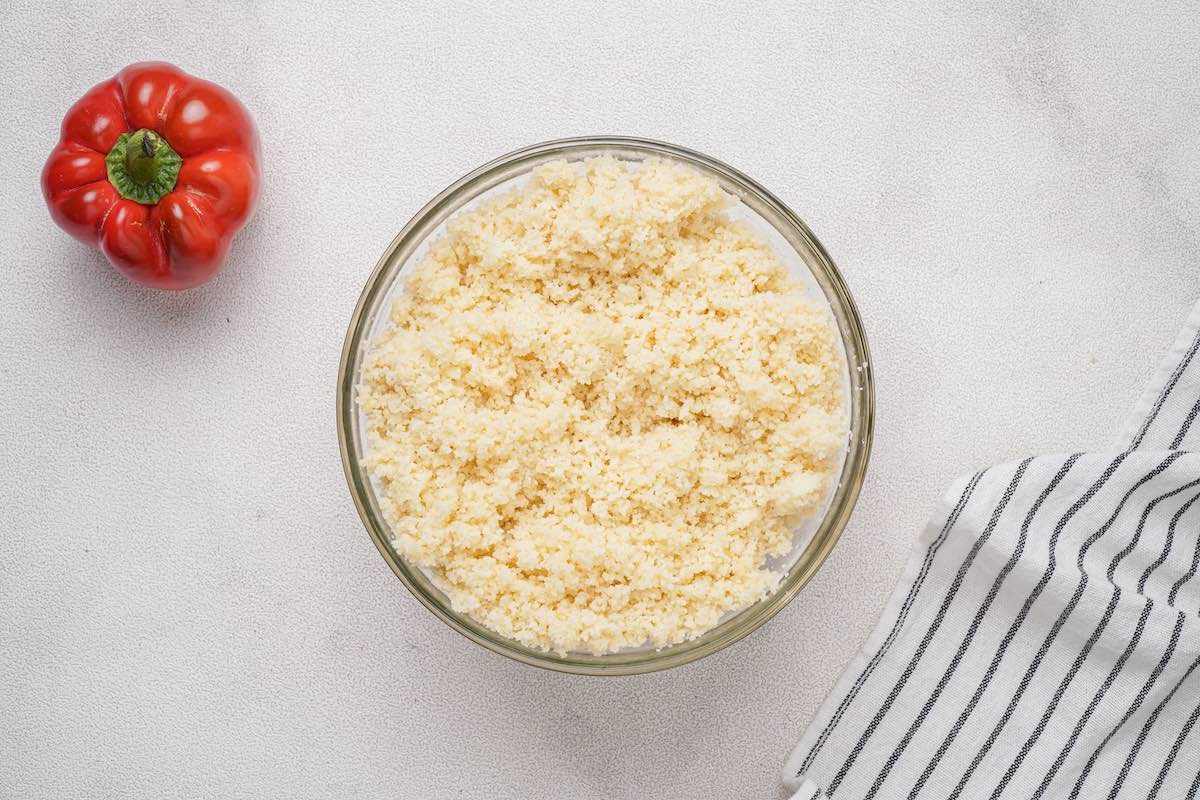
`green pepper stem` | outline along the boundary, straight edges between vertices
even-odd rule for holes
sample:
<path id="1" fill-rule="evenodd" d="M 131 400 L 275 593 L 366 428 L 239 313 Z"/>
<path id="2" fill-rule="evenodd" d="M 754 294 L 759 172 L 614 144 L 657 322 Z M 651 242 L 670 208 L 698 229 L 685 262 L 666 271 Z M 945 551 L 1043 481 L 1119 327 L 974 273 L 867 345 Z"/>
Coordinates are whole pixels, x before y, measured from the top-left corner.
<path id="1" fill-rule="evenodd" d="M 145 185 L 153 182 L 157 176 L 159 170 L 154 145 L 154 134 L 150 131 L 142 129 L 136 132 L 127 145 L 125 157 L 126 173 L 130 179 L 139 184 Z"/>
<path id="2" fill-rule="evenodd" d="M 123 197 L 151 206 L 174 188 L 183 161 L 161 136 L 148 129 L 141 129 L 133 132 L 122 134 L 106 158 L 106 164 L 109 180 Z"/>

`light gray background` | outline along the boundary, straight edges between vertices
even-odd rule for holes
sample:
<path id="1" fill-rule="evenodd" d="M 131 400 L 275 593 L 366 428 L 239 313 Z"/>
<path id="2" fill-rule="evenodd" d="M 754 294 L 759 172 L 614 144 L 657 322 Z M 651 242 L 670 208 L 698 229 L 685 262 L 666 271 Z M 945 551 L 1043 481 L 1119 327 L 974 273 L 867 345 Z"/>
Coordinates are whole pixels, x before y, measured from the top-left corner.
<path id="1" fill-rule="evenodd" d="M 1105 446 L 1200 291 L 1200 23 L 1194 3 L 832 3 L 814 6 L 613 2 L 571 8 L 240 3 L 39 4 L 22 0 L 0 10 L 0 152 L 2 287 L 0 299 L 0 798 L 778 798 L 780 763 L 874 621 L 940 488 L 958 472 L 1019 455 Z M 775 191 L 807 220 L 845 273 L 869 330 L 879 391 L 875 454 L 861 502 L 841 544 L 814 583 L 770 625 L 730 650 L 666 674 L 592 680 L 542 672 L 485 652 L 443 626 L 412 599 L 380 559 L 358 521 L 341 476 L 333 411 L 335 374 L 345 324 L 369 270 L 399 227 L 432 195 L 477 164 L 530 142 L 591 132 L 642 135 L 688 145 L 736 165 Z M 218 281 L 184 294 L 159 294 L 128 283 L 49 221 L 36 182 L 64 111 L 87 87 L 141 58 L 163 58 L 231 88 L 258 117 L 267 180 L 262 205 Z"/>

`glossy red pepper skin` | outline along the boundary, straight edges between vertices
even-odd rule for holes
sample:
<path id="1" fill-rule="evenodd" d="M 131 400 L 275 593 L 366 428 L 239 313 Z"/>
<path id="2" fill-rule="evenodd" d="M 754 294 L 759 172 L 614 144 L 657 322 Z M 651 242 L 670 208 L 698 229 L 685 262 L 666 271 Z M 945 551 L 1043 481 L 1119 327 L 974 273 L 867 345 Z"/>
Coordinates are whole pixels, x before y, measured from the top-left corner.
<path id="1" fill-rule="evenodd" d="M 261 185 L 258 135 L 251 116 L 235 97 L 219 86 L 191 76 L 167 63 L 145 62 L 132 65 L 89 91 L 66 113 L 59 142 L 50 155 L 40 177 L 43 193 L 54 222 L 83 243 L 101 250 L 117 269 L 137 282 L 162 289 L 186 289 L 206 282 L 223 267 L 233 236 L 249 221 L 256 207 Z M 151 206 L 124 197 L 109 179 L 105 160 L 123 133 L 147 129 L 161 137 L 183 159 L 174 187 Z"/>

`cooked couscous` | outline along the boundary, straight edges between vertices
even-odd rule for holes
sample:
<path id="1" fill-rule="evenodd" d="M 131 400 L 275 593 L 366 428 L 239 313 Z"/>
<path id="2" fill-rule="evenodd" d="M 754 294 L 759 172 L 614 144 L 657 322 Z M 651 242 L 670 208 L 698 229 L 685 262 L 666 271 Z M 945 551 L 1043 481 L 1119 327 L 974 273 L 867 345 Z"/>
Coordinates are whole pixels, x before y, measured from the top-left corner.
<path id="1" fill-rule="evenodd" d="M 810 299 L 762 237 L 727 214 L 734 200 L 709 177 L 674 161 L 648 161 L 638 165 L 598 158 L 542 167 L 522 186 L 455 217 L 409 277 L 391 312 L 391 325 L 370 343 L 357 395 L 368 429 L 368 460 L 398 553 L 429 575 L 459 611 L 510 638 L 539 649 L 601 653 L 648 643 L 660 647 L 697 636 L 770 591 L 778 581 L 764 561 L 790 549 L 795 525 L 821 510 L 847 438 L 842 354 L 829 310 Z"/>

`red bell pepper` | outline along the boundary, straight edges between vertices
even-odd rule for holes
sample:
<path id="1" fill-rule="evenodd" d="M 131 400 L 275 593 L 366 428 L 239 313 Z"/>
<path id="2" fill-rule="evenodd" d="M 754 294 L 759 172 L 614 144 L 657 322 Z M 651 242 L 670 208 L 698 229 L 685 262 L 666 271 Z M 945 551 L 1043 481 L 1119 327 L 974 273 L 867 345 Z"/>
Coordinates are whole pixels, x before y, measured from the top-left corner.
<path id="1" fill-rule="evenodd" d="M 186 289 L 213 278 L 224 263 L 232 238 L 253 215 L 260 189 L 259 144 L 254 122 L 244 107 L 225 89 L 187 74 L 167 63 L 146 62 L 132 65 L 88 92 L 68 111 L 62 123 L 61 138 L 46 163 L 41 178 L 43 193 L 55 223 L 85 244 L 99 248 L 116 268 L 135 281 L 161 289 Z"/>

